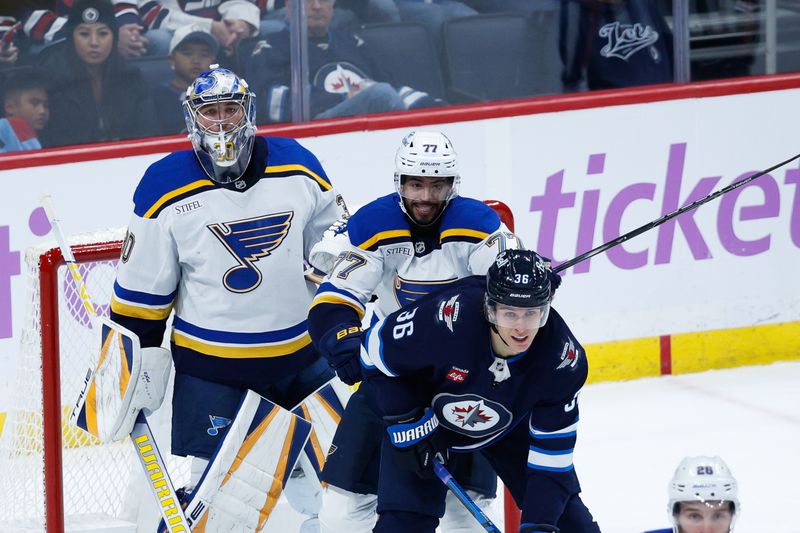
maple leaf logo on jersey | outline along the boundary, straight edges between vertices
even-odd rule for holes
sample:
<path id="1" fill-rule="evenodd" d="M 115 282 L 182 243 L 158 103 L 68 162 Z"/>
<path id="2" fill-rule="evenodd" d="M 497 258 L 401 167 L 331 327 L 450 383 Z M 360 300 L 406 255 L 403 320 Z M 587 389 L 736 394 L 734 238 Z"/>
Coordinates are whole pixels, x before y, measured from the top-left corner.
<path id="1" fill-rule="evenodd" d="M 282 243 L 289 231 L 293 215 L 291 211 L 229 222 L 207 225 L 208 229 L 214 234 L 239 264 L 231 268 L 223 275 L 223 285 L 232 292 L 239 293 L 251 292 L 261 284 L 262 274 L 254 264 L 260 259 L 269 255 Z"/>
<path id="2" fill-rule="evenodd" d="M 562 369 L 568 366 L 573 370 L 575 369 L 579 359 L 580 351 L 576 349 L 571 339 L 569 339 L 565 344 L 561 356 L 561 363 L 557 366 L 556 370 Z"/>
<path id="3" fill-rule="evenodd" d="M 491 421 L 491 417 L 485 414 L 485 410 L 481 409 L 482 403 L 479 402 L 477 405 L 470 405 L 466 407 L 454 407 L 453 412 L 458 422 L 460 422 L 462 427 L 468 426 L 473 427 L 480 423 L 486 423 Z"/>
<path id="4" fill-rule="evenodd" d="M 452 332 L 454 332 L 453 327 L 459 316 L 460 304 L 458 301 L 460 295 L 456 295 L 449 299 L 450 300 L 440 302 L 437 317 L 439 323 L 444 322 L 448 329 Z"/>

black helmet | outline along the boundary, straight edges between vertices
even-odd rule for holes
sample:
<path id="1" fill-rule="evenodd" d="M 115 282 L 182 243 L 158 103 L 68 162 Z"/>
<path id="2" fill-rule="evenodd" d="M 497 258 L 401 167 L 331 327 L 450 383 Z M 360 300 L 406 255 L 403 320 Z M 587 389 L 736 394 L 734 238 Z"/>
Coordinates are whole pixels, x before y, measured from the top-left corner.
<path id="1" fill-rule="evenodd" d="M 503 250 L 496 258 L 494 262 L 489 268 L 487 276 L 487 297 L 497 303 L 517 307 L 535 307 L 549 303 L 551 296 L 551 284 L 544 259 L 535 252 L 528 250 L 512 250 Z"/>
<path id="2" fill-rule="evenodd" d="M 552 295 L 550 277 L 544 259 L 534 252 L 527 250 L 505 250 L 498 255 L 487 272 L 487 287 L 485 301 L 485 315 L 488 321 L 495 326 L 531 329 L 544 326 L 548 317 Z M 497 306 L 506 306 L 507 309 L 499 310 Z"/>

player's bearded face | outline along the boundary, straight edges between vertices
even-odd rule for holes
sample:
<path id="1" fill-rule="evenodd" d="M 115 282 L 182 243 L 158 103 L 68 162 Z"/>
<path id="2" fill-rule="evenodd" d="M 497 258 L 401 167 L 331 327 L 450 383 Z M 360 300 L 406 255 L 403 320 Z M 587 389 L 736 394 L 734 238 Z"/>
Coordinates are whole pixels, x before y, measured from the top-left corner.
<path id="1" fill-rule="evenodd" d="M 685 502 L 680 504 L 680 509 L 676 518 L 680 533 L 729 533 L 732 520 L 732 515 L 730 502 Z"/>
<path id="2" fill-rule="evenodd" d="M 446 201 L 449 197 L 452 190 L 452 178 L 441 178 L 406 176 L 403 180 L 401 192 L 406 210 L 416 223 L 426 225 L 432 223 L 439 215 L 444 208 Z"/>

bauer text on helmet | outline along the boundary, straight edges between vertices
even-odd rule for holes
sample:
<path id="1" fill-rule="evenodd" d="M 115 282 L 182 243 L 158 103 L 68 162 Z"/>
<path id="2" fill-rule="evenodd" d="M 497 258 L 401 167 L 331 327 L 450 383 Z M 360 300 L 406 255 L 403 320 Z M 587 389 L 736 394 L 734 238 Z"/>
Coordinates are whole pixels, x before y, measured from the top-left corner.
<path id="1" fill-rule="evenodd" d="M 246 81 L 227 69 L 212 65 L 211 69 L 199 75 L 187 90 L 184 102 L 184 114 L 190 139 L 197 157 L 206 174 L 213 180 L 222 183 L 228 183 L 239 179 L 247 168 L 253 149 L 255 130 L 255 97 L 248 87 Z"/>
<path id="2" fill-rule="evenodd" d="M 460 177 L 458 172 L 457 155 L 449 139 L 441 132 L 413 131 L 403 138 L 395 157 L 395 187 L 402 200 L 401 205 L 404 212 L 418 225 L 425 226 L 432 224 L 437 220 L 450 200 L 458 195 Z"/>
<path id="3" fill-rule="evenodd" d="M 740 510 L 737 483 L 726 463 L 719 457 L 698 456 L 684 458 L 676 470 L 669 487 L 668 513 L 673 525 L 673 531 L 679 533 L 728 533 L 732 531 Z"/>

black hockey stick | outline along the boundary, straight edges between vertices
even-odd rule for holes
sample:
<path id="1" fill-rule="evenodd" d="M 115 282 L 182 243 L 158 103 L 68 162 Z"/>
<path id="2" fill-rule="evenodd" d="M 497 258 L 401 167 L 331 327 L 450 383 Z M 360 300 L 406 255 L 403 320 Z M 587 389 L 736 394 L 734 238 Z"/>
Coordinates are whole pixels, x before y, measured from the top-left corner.
<path id="1" fill-rule="evenodd" d="M 800 158 L 800 153 L 788 159 L 775 165 L 716 191 L 701 199 L 693 202 L 657 219 L 643 225 L 631 231 L 582 254 L 555 267 L 552 271 L 557 273 L 565 270 L 579 263 L 656 227 L 686 212 L 694 209 L 724 194 L 740 187 L 754 180 L 799 158 Z"/>
<path id="2" fill-rule="evenodd" d="M 457 498 L 460 502 L 488 533 L 501 533 L 500 529 L 494 524 L 491 520 L 475 503 L 464 490 L 447 469 L 437 458 L 434 457 L 432 466 L 437 476 Z"/>

